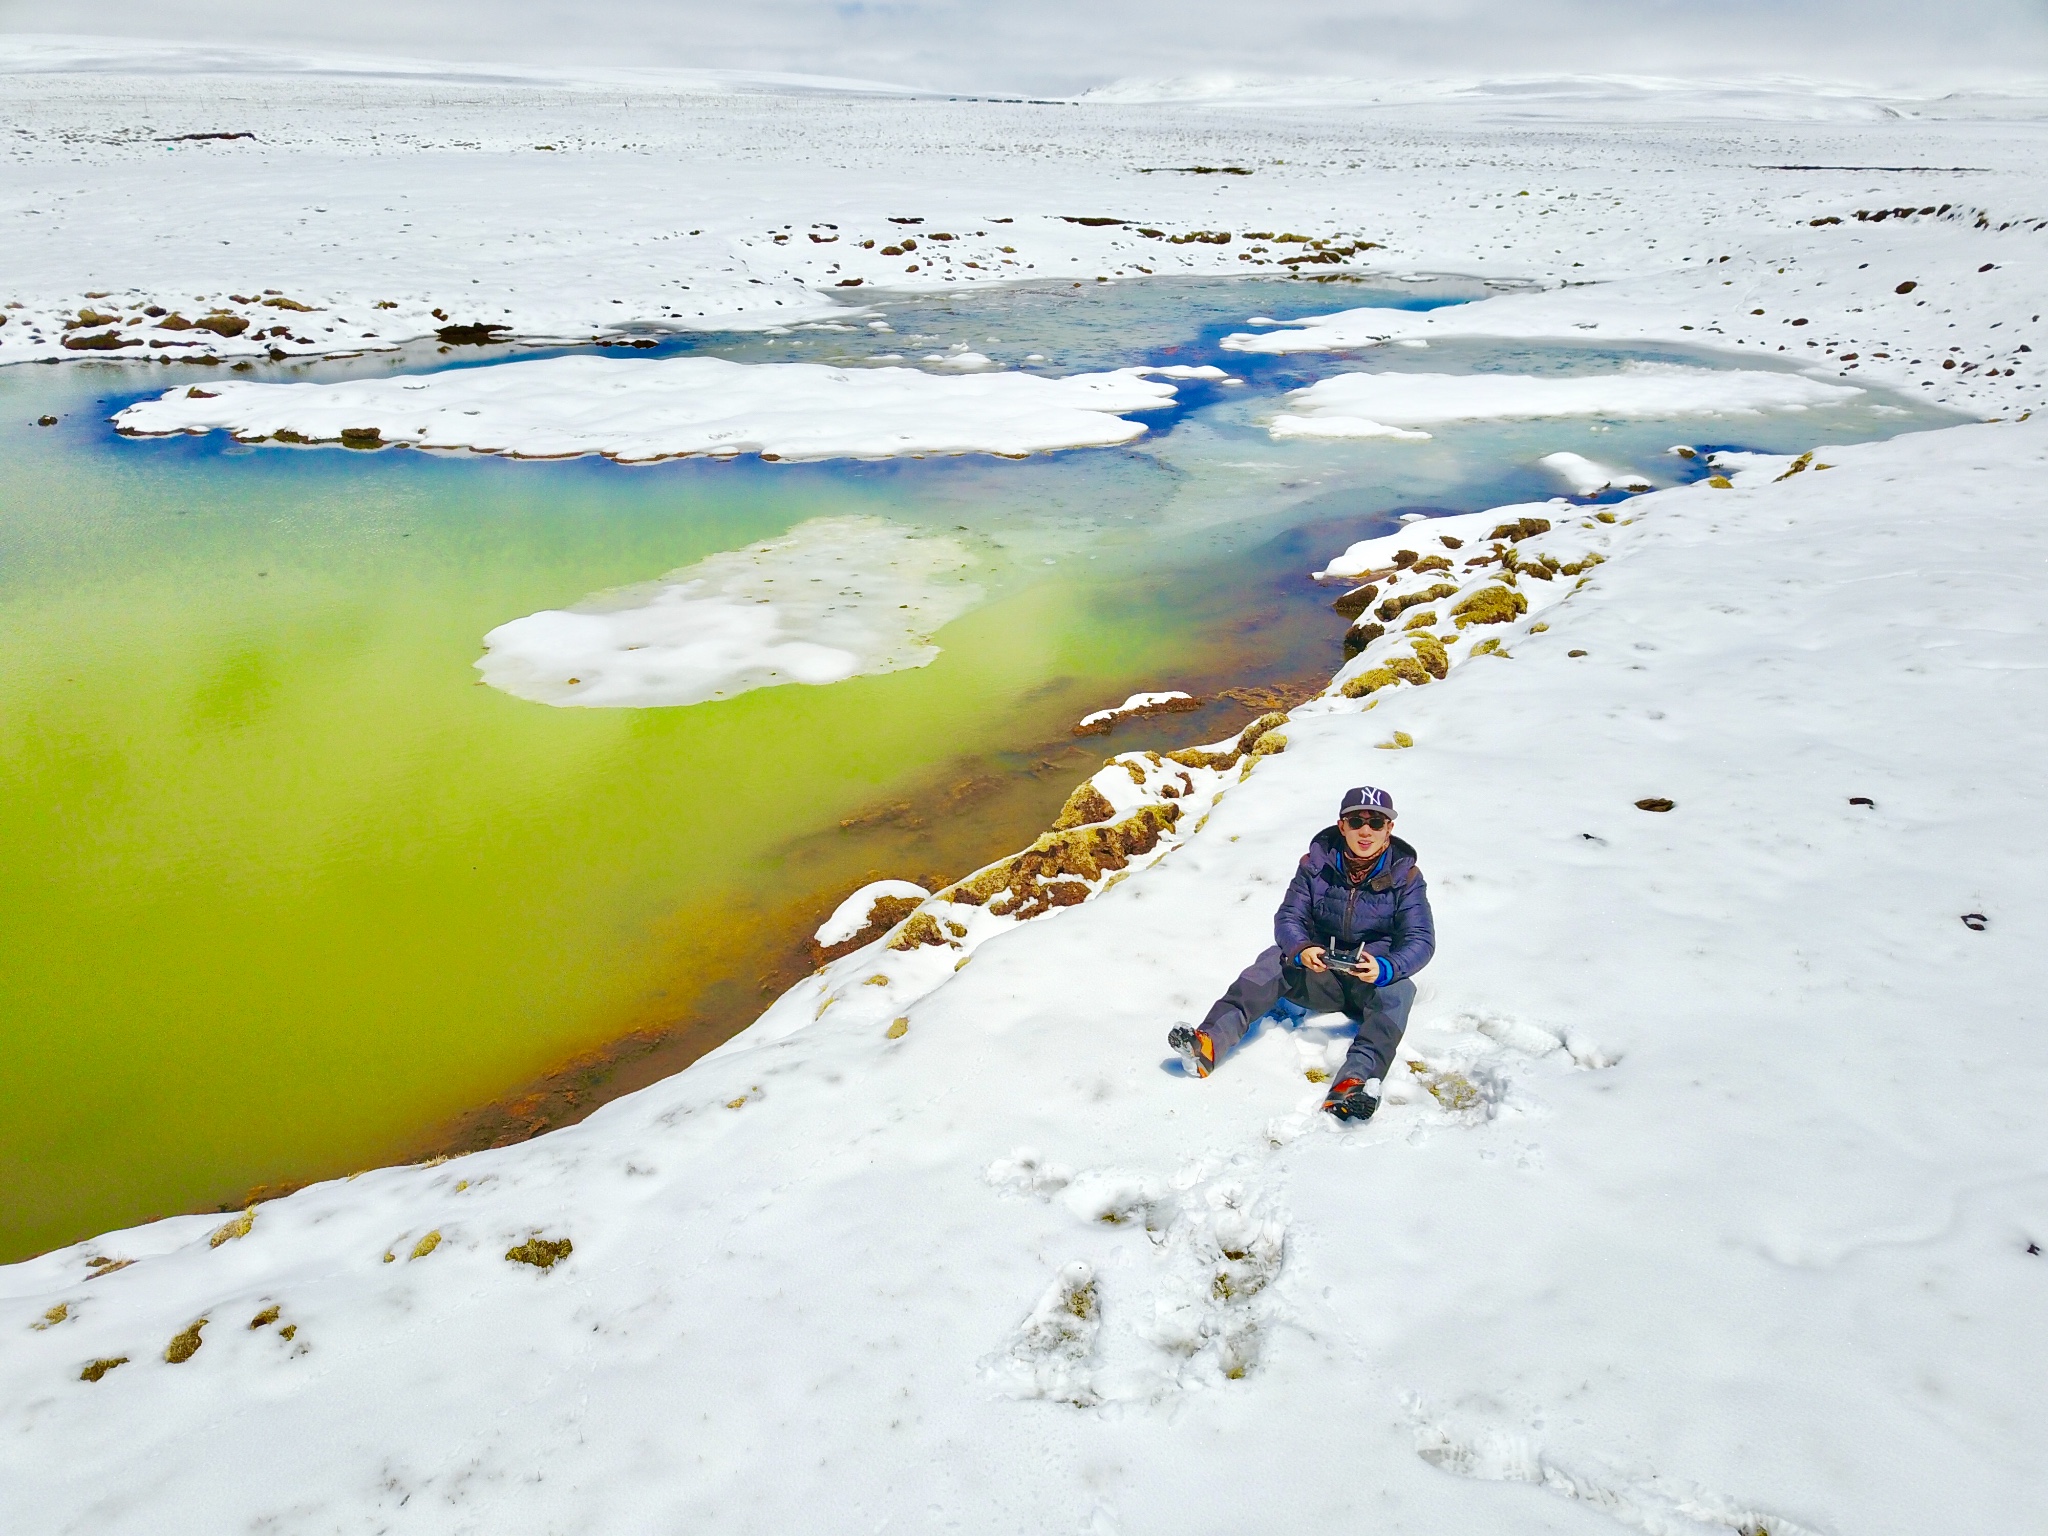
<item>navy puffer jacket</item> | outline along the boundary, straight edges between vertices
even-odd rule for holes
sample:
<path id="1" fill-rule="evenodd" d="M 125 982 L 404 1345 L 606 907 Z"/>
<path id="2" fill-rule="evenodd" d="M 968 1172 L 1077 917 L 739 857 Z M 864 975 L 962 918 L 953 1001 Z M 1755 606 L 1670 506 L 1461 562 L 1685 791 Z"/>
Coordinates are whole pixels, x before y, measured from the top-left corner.
<path id="1" fill-rule="evenodd" d="M 1291 963 L 1309 946 L 1336 943 L 1346 947 L 1362 942 L 1367 953 L 1386 958 L 1392 970 L 1380 985 L 1403 979 L 1426 966 L 1434 952 L 1434 927 L 1424 881 L 1412 846 L 1395 836 L 1372 877 L 1354 886 L 1345 876 L 1343 836 L 1334 825 L 1318 833 L 1302 860 L 1275 917 L 1275 936 L 1283 954 Z"/>

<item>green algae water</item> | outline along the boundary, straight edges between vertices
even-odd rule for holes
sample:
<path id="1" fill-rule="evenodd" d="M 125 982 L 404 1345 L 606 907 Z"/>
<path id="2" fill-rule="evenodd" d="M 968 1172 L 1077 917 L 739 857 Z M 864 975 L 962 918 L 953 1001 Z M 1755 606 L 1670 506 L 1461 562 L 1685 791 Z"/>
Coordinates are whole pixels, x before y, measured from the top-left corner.
<path id="1" fill-rule="evenodd" d="M 1311 314 L 1387 298 L 1296 283 L 1205 283 L 890 301 L 877 310 L 892 326 L 663 343 L 743 358 L 848 361 L 941 342 L 1063 368 L 1219 360 L 1247 385 L 1198 389 L 1130 450 L 852 465 L 548 463 L 114 438 L 105 418 L 128 399 L 207 376 L 200 369 L 93 364 L 0 371 L 0 1032 L 0 1262 L 135 1221 L 420 1153 L 442 1128 L 579 1055 L 640 1031 L 682 1042 L 657 1059 L 676 1065 L 746 1022 L 801 967 L 801 936 L 849 889 L 880 875 L 946 879 L 1027 841 L 1101 753 L 1068 735 L 1073 720 L 1139 689 L 1315 678 L 1334 668 L 1341 626 L 1301 574 L 1408 504 L 1458 510 L 1553 493 L 1532 458 L 1587 442 L 1637 464 L 1672 440 L 1670 424 L 1540 424 L 1444 433 L 1429 446 L 1271 442 L 1253 403 L 1355 361 L 1243 358 L 1213 349 L 1248 314 Z M 975 552 L 988 601 L 942 631 L 930 667 L 675 709 L 555 709 L 480 686 L 472 664 L 494 626 L 842 513 L 948 531 Z M 1947 420 L 1891 403 L 1888 413 L 1745 420 L 1742 445 L 1785 450 Z M 1224 701 L 1117 737 L 1106 749 L 1217 738 L 1254 709 Z M 373 359 L 277 370 L 322 379 L 404 365 Z M 1539 366 L 1598 367 L 1615 354 L 1556 352 Z"/>

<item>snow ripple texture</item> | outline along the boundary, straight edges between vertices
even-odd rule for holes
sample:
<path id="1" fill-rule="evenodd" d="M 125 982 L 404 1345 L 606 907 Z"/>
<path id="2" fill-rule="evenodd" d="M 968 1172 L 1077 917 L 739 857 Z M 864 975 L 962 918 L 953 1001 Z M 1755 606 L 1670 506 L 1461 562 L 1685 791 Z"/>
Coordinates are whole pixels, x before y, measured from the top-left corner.
<path id="1" fill-rule="evenodd" d="M 406 376 L 325 384 L 224 382 L 215 391 L 180 389 L 131 405 L 114 417 L 121 430 L 142 436 L 227 429 L 246 439 L 291 432 L 311 441 L 340 441 L 346 432 L 386 443 L 542 458 L 600 454 L 631 462 L 680 456 L 760 454 L 789 460 L 983 452 L 1008 455 L 1129 443 L 1148 429 L 1118 414 L 1171 406 L 1177 389 L 1134 368 L 1053 378 L 1015 372 L 939 375 L 911 368 L 840 369 L 816 364 L 746 364 L 710 357 L 634 359 L 570 356 Z"/>
<path id="2" fill-rule="evenodd" d="M 923 667 L 940 654 L 928 636 L 979 602 L 982 590 L 961 577 L 974 558 L 950 537 L 918 537 L 901 526 L 873 517 L 834 517 L 806 521 L 787 535 L 712 557 L 651 582 L 595 596 L 566 610 L 547 610 L 498 626 L 484 637 L 488 652 L 475 664 L 485 682 L 517 697 L 558 706 L 623 708 L 689 705 L 784 683 L 829 684 L 859 675 Z"/>

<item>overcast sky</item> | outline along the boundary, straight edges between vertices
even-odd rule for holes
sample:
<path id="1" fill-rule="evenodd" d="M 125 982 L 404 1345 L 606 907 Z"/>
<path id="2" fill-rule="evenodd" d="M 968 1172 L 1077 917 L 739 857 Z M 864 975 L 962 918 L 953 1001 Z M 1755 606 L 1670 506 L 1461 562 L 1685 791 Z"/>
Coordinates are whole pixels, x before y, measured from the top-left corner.
<path id="1" fill-rule="evenodd" d="M 672 0 L 115 0 L 0 0 L 0 32 L 70 33 L 386 53 L 439 59 L 797 71 L 962 90 L 1075 91 L 1121 78 L 1223 73 L 1401 78 L 1540 73 L 1758 74 L 1804 76 L 1918 90 L 2019 76 L 2048 77 L 2048 0 L 1294 0 Z"/>

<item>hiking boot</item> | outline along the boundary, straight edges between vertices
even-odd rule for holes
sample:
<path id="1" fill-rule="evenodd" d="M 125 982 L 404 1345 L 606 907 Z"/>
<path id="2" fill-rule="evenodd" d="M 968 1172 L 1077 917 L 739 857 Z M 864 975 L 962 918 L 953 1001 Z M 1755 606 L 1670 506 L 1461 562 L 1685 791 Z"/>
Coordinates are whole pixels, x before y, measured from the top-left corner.
<path id="1" fill-rule="evenodd" d="M 1342 1121 L 1368 1121 L 1379 1107 L 1381 1085 L 1378 1079 L 1366 1080 L 1352 1076 L 1343 1078 L 1333 1084 L 1321 1108 Z"/>
<path id="2" fill-rule="evenodd" d="M 1215 1055 L 1213 1041 L 1205 1029 L 1178 1024 L 1169 1031 L 1168 1045 L 1180 1058 L 1187 1074 L 1199 1078 L 1209 1076 L 1215 1065 Z"/>

